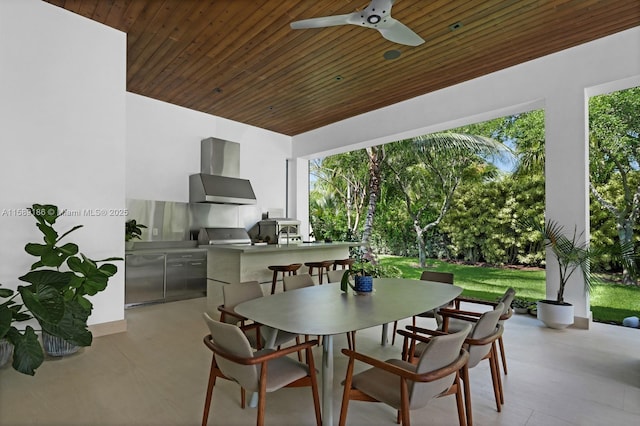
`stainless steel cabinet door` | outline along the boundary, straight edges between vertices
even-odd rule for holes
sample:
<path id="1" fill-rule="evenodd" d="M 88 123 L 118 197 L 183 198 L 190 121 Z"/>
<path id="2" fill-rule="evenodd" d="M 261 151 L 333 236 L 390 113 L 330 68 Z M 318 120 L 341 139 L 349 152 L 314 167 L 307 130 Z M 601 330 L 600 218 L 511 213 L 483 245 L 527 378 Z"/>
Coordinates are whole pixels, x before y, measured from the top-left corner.
<path id="1" fill-rule="evenodd" d="M 125 270 L 125 304 L 135 304 L 158 301 L 164 300 L 164 284 L 165 254 L 159 254 L 143 255 L 139 254 L 126 255 Z"/>
<path id="2" fill-rule="evenodd" d="M 172 300 L 193 297 L 200 297 L 206 295 L 206 252 L 201 253 L 195 252 L 186 252 L 182 253 L 177 253 L 167 254 L 166 267 L 166 291 L 165 296 L 167 300 Z"/>

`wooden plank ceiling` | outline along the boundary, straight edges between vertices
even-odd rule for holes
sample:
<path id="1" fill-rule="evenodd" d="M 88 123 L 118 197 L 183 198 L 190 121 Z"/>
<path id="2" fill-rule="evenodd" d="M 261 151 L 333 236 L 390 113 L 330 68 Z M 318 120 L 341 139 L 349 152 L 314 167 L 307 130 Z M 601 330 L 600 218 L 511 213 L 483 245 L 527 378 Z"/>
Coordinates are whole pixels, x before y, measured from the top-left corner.
<path id="1" fill-rule="evenodd" d="M 416 48 L 388 42 L 375 30 L 349 25 L 319 29 L 291 30 L 289 25 L 291 21 L 330 15 L 351 13 L 367 6 L 367 0 L 91 0 L 45 0 L 51 3 L 127 33 L 127 91 L 289 135 L 294 135 L 496 71 L 520 63 L 640 25 L 640 0 L 397 0 L 391 14 L 420 35 L 426 42 Z M 383 53 L 397 49 L 402 55 L 394 60 L 384 60 Z M 462 26 L 454 31 L 449 27 L 456 23 Z"/>

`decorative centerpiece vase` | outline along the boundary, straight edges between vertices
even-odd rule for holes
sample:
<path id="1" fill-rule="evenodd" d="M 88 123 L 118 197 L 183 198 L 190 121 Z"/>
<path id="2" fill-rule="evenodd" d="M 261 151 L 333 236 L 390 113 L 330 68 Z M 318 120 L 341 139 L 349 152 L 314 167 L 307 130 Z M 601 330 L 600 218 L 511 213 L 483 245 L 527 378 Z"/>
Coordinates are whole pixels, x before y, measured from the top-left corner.
<path id="1" fill-rule="evenodd" d="M 354 290 L 359 293 L 368 293 L 372 292 L 373 288 L 373 276 L 357 276 L 357 274 L 354 278 L 355 283 Z"/>

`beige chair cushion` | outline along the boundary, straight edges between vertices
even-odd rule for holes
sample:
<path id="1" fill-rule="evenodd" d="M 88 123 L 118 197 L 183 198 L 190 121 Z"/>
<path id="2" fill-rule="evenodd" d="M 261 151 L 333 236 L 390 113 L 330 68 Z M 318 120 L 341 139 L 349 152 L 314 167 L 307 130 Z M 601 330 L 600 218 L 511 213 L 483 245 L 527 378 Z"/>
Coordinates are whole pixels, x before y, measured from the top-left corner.
<path id="1" fill-rule="evenodd" d="M 289 291 L 301 288 L 313 286 L 314 284 L 312 277 L 308 274 L 300 274 L 298 275 L 285 276 L 283 279 L 283 285 L 284 291 Z"/>
<path id="2" fill-rule="evenodd" d="M 337 269 L 339 270 L 331 270 L 327 272 L 328 282 L 331 283 L 341 282 L 342 278 L 344 274 L 347 270 L 343 270 Z"/>
<path id="3" fill-rule="evenodd" d="M 500 302 L 494 310 L 483 313 L 471 331 L 470 338 L 475 339 L 483 339 L 495 333 L 499 318 L 502 314 L 505 306 Z M 484 345 L 465 345 L 469 353 L 468 367 L 473 368 L 488 354 L 491 349 L 491 343 Z"/>
<path id="4" fill-rule="evenodd" d="M 232 309 L 239 304 L 246 301 L 255 299 L 263 296 L 262 289 L 258 281 L 251 281 L 247 282 L 227 284 L 223 286 L 223 304 L 225 308 Z M 226 314 L 224 322 L 232 324 L 237 324 L 240 320 L 236 317 L 235 317 Z"/>
<path id="5" fill-rule="evenodd" d="M 440 369 L 452 363 L 458 358 L 464 340 L 471 329 L 470 325 L 462 331 L 447 335 L 433 337 L 429 343 L 425 345 L 421 356 L 416 365 L 397 359 L 390 359 L 386 362 L 420 374 Z M 352 386 L 376 399 L 397 409 L 401 408 L 400 380 L 398 376 L 384 370 L 376 368 L 371 368 L 353 376 Z M 430 382 L 408 382 L 409 394 L 409 409 L 423 408 L 429 400 L 448 390 L 455 378 L 455 372 L 440 379 Z"/>
<path id="6" fill-rule="evenodd" d="M 289 357 L 280 357 L 267 362 L 267 378 L 266 391 L 271 392 L 279 389 L 295 381 L 304 377 L 308 374 L 308 366 Z M 273 352 L 273 350 L 266 349 L 255 352 L 256 355 Z M 262 367 L 258 366 L 258 373 L 259 375 Z M 259 389 L 251 389 L 256 391 Z"/>
<path id="7" fill-rule="evenodd" d="M 212 319 L 208 314 L 204 313 L 203 316 L 208 326 L 214 343 L 222 348 L 228 353 L 241 358 L 253 358 L 253 350 L 246 336 L 240 328 L 235 325 L 223 323 Z M 240 384 L 244 389 L 256 389 L 259 377 L 258 370 L 255 365 L 241 365 L 216 355 L 215 356 L 218 366 L 224 375 Z"/>
<path id="8" fill-rule="evenodd" d="M 228 353 L 241 358 L 252 358 L 256 355 L 273 352 L 272 348 L 261 350 L 254 353 L 245 335 L 239 327 L 214 320 L 205 312 L 204 317 L 209 329 L 214 343 Z M 281 388 L 294 381 L 306 376 L 308 372 L 307 365 L 287 357 L 280 357 L 267 362 L 267 378 L 266 391 L 270 392 Z M 261 365 L 244 365 L 236 363 L 216 354 L 215 358 L 219 368 L 224 375 L 240 384 L 247 391 L 258 392 Z"/>
<path id="9" fill-rule="evenodd" d="M 475 339 L 481 339 L 489 336 L 495 332 L 499 317 L 501 316 L 504 308 L 504 304 L 500 303 L 493 310 L 483 313 L 481 317 L 474 323 L 467 321 L 450 318 L 449 321 L 448 333 L 458 332 L 468 327 L 472 327 L 469 333 L 469 337 Z M 465 349 L 469 350 L 470 356 L 467 367 L 471 368 L 478 364 L 488 353 L 491 349 L 491 344 L 481 345 L 482 346 L 474 345 L 465 345 Z M 427 343 L 420 343 L 416 345 L 414 355 L 421 356 L 426 347 Z"/>

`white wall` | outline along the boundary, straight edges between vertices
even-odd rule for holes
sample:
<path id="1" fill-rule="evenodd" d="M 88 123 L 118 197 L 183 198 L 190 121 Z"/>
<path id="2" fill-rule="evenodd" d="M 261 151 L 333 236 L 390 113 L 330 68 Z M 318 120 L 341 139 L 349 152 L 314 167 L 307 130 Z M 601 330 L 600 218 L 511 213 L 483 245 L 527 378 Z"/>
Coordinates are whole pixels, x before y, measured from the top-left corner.
<path id="1" fill-rule="evenodd" d="M 0 260 L 0 283 L 13 289 L 20 283 L 16 278 L 27 272 L 34 259 L 23 251 L 25 243 L 40 240 L 41 236 L 32 217 L 18 216 L 33 203 L 51 203 L 70 210 L 107 209 L 106 216 L 93 216 L 83 213 L 78 217 L 64 217 L 59 220 L 61 229 L 67 229 L 76 224 L 85 225 L 69 237 L 88 256 L 95 259 L 122 255 L 124 251 L 123 231 L 124 217 L 108 210 L 124 209 L 125 193 L 124 170 L 125 140 L 125 74 L 126 42 L 124 34 L 37 0 L 2 0 L 0 6 L 0 138 L 3 147 L 0 162 Z M 93 298 L 94 311 L 89 323 L 100 323 L 124 319 L 124 267 L 111 281 L 107 290 Z"/>
<path id="2" fill-rule="evenodd" d="M 202 113 L 134 94 L 127 93 L 126 198 L 188 202 L 188 175 L 200 172 L 200 141 L 208 137 L 214 137 L 240 143 L 240 177 L 250 180 L 256 194 L 258 205 L 266 212 L 268 208 L 279 208 L 284 210 L 286 201 L 286 161 L 291 151 L 291 137 L 207 114 Z"/>
<path id="3" fill-rule="evenodd" d="M 188 202 L 188 176 L 200 170 L 200 139 L 212 136 L 241 143 L 241 176 L 251 180 L 261 209 L 278 208 L 284 210 L 286 203 L 286 158 L 290 157 L 291 137 L 179 107 L 126 92 L 126 35 L 120 32 L 39 0 L 1 0 L 0 7 L 0 128 L 3 152 L 0 162 L 0 231 L 4 241 L 0 246 L 0 284 L 15 289 L 20 282 L 16 278 L 27 272 L 34 259 L 23 251 L 24 244 L 41 238 L 31 217 L 24 216 L 25 208 L 33 203 L 51 203 L 80 214 L 75 217 L 64 217 L 59 220 L 61 230 L 77 224 L 85 225 L 69 239 L 78 243 L 84 253 L 95 259 L 124 255 L 123 227 L 125 218 L 116 211 L 125 208 L 125 198 Z M 120 271 L 111 281 L 107 290 L 93 298 L 94 310 L 90 325 L 124 320 L 124 264 Z M 105 209 L 116 213 L 103 216 L 89 216 L 85 209 Z"/>

